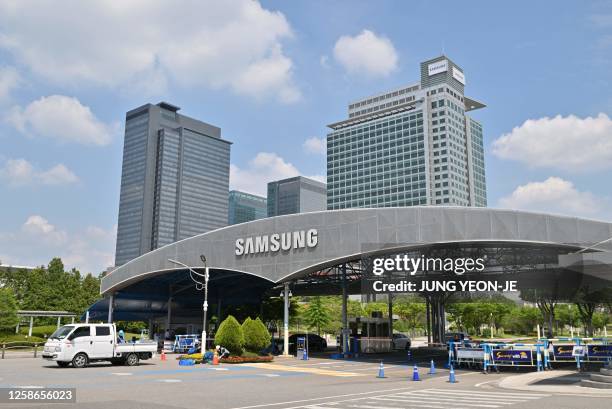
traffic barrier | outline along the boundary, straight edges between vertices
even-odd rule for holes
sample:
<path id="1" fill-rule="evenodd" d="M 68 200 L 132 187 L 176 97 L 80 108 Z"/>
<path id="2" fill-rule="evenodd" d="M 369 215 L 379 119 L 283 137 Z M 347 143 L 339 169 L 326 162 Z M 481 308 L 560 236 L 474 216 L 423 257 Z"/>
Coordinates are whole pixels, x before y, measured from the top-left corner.
<path id="1" fill-rule="evenodd" d="M 436 370 L 434 361 L 435 360 L 431 359 L 430 364 L 430 369 L 429 374 L 434 375 L 432 374 L 436 374 Z"/>
<path id="2" fill-rule="evenodd" d="M 455 373 L 454 370 L 453 365 L 450 365 L 449 380 L 448 382 L 451 383 L 455 383 L 457 382 L 455 377 Z"/>
<path id="3" fill-rule="evenodd" d="M 381 361 L 379 367 L 379 369 L 377 378 L 385 378 L 384 369 L 383 361 Z"/>
<path id="4" fill-rule="evenodd" d="M 415 364 L 413 368 L 413 373 L 412 380 L 415 381 L 420 381 L 419 372 L 417 365 Z"/>

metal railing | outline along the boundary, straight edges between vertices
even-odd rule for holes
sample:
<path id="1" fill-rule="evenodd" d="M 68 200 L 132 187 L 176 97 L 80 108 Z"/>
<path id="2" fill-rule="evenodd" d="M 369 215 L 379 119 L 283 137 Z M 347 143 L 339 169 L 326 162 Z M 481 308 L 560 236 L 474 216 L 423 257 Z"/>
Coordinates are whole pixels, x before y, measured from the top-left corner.
<path id="1" fill-rule="evenodd" d="M 9 355 L 13 350 L 20 351 L 28 351 L 33 353 L 33 357 L 37 359 L 38 353 L 38 348 L 45 343 L 38 342 L 16 341 L 11 342 L 4 342 L 0 344 L 1 350 L 1 359 L 5 359 L 6 352 L 9 351 Z"/>

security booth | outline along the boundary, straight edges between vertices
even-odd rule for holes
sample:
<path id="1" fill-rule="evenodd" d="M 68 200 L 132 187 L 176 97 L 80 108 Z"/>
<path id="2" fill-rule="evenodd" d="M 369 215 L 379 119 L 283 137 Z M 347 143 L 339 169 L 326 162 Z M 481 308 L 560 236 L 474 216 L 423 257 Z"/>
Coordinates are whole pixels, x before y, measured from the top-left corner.
<path id="1" fill-rule="evenodd" d="M 352 353 L 376 353 L 389 352 L 393 351 L 392 330 L 389 325 L 389 320 L 383 317 L 382 312 L 378 311 L 373 311 L 370 317 L 358 317 L 349 320 L 349 326 L 351 337 L 350 348 Z"/>

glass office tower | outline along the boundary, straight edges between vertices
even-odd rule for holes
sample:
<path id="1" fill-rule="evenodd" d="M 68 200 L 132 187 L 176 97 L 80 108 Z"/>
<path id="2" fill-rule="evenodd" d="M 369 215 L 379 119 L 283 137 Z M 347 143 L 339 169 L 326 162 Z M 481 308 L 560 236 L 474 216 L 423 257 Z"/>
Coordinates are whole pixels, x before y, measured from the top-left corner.
<path id="1" fill-rule="evenodd" d="M 290 214 L 326 210 L 326 196 L 327 192 L 325 183 L 301 176 L 300 176 L 268 183 L 267 200 L 268 217 Z"/>
<path id="2" fill-rule="evenodd" d="M 486 106 L 464 95 L 465 78 L 462 69 L 444 55 L 421 63 L 421 78 L 420 82 L 356 101 L 348 106 L 348 119 L 329 125 L 332 130 L 327 137 L 327 209 L 336 209 L 360 207 L 382 207 L 432 205 L 487 206 L 482 125 L 465 113 Z"/>
<path id="3" fill-rule="evenodd" d="M 118 266 L 149 251 L 182 239 L 227 225 L 228 205 L 230 149 L 231 142 L 222 139 L 220 128 L 179 114 L 179 107 L 163 102 L 156 105 L 147 104 L 126 113 L 126 120 L 118 224 L 115 265 Z"/>
<path id="4" fill-rule="evenodd" d="M 247 222 L 267 217 L 267 199 L 263 197 L 239 191 L 233 190 L 229 192 L 228 223 L 230 225 Z"/>

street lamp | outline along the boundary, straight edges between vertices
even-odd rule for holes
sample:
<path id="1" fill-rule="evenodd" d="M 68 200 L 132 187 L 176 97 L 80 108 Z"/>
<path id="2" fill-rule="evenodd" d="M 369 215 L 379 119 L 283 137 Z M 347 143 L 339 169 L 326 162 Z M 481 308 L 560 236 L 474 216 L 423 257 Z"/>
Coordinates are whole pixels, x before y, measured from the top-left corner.
<path id="1" fill-rule="evenodd" d="M 204 290 L 203 315 L 203 327 L 201 337 L 202 335 L 202 354 L 206 349 L 206 331 L 207 321 L 208 299 L 208 289 L 209 273 L 209 269 L 206 264 L 206 258 L 204 255 L 200 255 L 200 259 L 201 259 L 204 265 L 205 269 L 205 273 L 203 274 L 197 272 L 190 267 L 183 263 L 172 259 L 168 259 L 169 262 L 182 266 L 188 269 L 190 273 L 190 278 L 195 282 L 197 290 Z M 200 281 L 195 277 L 199 277 L 204 279 L 204 284 Z"/>

